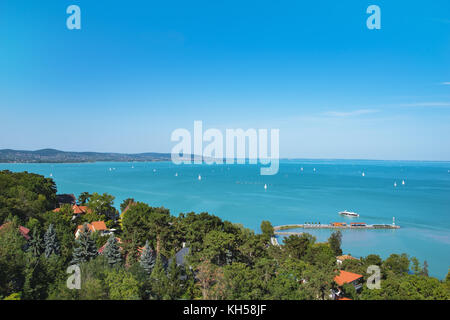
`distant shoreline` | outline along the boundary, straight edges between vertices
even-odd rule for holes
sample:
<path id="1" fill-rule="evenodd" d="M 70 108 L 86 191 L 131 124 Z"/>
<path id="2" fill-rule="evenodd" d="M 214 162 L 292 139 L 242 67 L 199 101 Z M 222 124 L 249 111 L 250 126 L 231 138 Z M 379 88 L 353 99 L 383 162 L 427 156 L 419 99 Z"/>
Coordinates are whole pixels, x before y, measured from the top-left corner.
<path id="1" fill-rule="evenodd" d="M 53 149 L 45 149 L 33 151 L 6 149 L 0 150 L 0 163 L 49 163 L 53 164 L 58 163 L 84 163 L 107 162 L 163 162 L 172 160 L 171 153 L 159 153 L 155 152 L 139 153 L 119 153 L 97 152 L 82 152 L 64 151 Z M 450 163 L 450 160 L 406 160 L 366 159 L 320 158 L 280 158 L 279 161 L 348 161 L 375 162 L 386 162 L 433 163 Z M 200 158 L 200 156 L 192 155 L 187 155 L 185 159 L 189 159 Z"/>

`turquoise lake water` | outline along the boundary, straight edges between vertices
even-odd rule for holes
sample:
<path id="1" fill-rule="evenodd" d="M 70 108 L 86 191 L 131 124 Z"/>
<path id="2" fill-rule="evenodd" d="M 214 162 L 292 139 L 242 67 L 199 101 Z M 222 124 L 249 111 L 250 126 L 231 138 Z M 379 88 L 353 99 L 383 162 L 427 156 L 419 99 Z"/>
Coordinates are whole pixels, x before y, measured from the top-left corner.
<path id="1" fill-rule="evenodd" d="M 450 162 L 359 161 L 345 160 L 281 160 L 279 174 L 272 176 L 261 176 L 257 165 L 175 165 L 170 162 L 124 163 L 36 164 L 0 164 L 0 169 L 38 173 L 50 178 L 51 173 L 60 193 L 73 193 L 77 195 L 83 191 L 109 193 L 116 197 L 115 204 L 117 208 L 122 200 L 129 197 L 157 206 L 169 208 L 174 215 L 184 212 L 208 212 L 230 221 L 239 223 L 258 232 L 261 220 L 269 220 L 275 225 L 310 222 L 326 223 L 340 221 L 356 221 L 370 223 L 392 223 L 393 216 L 401 229 L 395 230 L 343 230 L 343 251 L 357 257 L 375 253 L 385 258 L 391 253 L 406 253 L 428 263 L 431 275 L 444 279 L 450 265 Z M 331 230 L 307 230 L 321 241 L 327 240 Z M 340 217 L 337 212 L 345 209 L 358 212 L 359 218 Z M 269 187 L 265 191 L 264 183 Z"/>

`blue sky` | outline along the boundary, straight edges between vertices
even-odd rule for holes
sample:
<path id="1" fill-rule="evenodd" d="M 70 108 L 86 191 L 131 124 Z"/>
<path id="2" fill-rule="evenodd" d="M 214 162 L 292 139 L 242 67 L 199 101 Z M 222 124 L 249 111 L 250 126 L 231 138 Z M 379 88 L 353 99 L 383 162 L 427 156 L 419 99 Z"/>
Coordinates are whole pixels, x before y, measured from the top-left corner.
<path id="1" fill-rule="evenodd" d="M 353 158 L 423 160 L 450 160 L 450 2 L 446 0 L 424 1 L 221 1 L 217 0 L 201 1 L 79 1 L 73 0 L 45 1 L 1 0 L 0 8 L 0 148 L 35 149 L 50 147 L 65 150 L 131 152 L 169 152 L 174 144 L 170 140 L 171 131 L 178 128 L 192 129 L 194 120 L 202 120 L 205 128 L 280 128 L 280 153 L 282 157 L 319 158 Z M 82 30 L 66 29 L 66 9 L 71 3 L 81 7 Z M 366 9 L 371 3 L 381 7 L 381 30 L 368 30 Z"/>

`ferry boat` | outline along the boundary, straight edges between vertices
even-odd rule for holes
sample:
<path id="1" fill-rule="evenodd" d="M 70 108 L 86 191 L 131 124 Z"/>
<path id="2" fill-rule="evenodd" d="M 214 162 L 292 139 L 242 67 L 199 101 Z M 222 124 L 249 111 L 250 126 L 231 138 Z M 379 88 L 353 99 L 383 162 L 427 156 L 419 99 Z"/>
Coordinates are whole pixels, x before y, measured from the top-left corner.
<path id="1" fill-rule="evenodd" d="M 340 214 L 340 215 L 352 217 L 359 217 L 359 214 L 354 212 L 350 212 L 350 211 L 345 210 L 338 213 Z"/>

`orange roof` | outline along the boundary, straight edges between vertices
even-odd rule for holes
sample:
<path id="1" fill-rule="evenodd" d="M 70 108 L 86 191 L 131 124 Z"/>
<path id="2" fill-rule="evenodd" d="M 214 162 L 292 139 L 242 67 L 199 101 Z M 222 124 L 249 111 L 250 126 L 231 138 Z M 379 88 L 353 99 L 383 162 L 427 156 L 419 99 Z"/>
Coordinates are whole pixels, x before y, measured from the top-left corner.
<path id="1" fill-rule="evenodd" d="M 72 206 L 73 213 L 76 214 L 82 214 L 91 212 L 91 210 L 86 206 L 79 206 L 75 204 L 75 205 Z M 56 212 L 60 212 L 61 210 L 61 208 L 57 208 L 52 211 Z"/>
<path id="2" fill-rule="evenodd" d="M 350 255 L 340 255 L 342 256 L 337 256 L 336 259 L 343 261 L 349 259 L 354 260 L 358 260 L 358 259 Z"/>
<path id="3" fill-rule="evenodd" d="M 340 286 L 344 285 L 345 283 L 349 283 L 354 281 L 363 277 L 362 275 L 354 273 L 341 270 L 339 275 L 335 276 L 334 281 Z"/>
<path id="4" fill-rule="evenodd" d="M 98 231 L 103 231 L 108 230 L 104 221 L 95 221 L 91 223 L 93 224 L 89 224 L 88 222 L 87 226 L 89 229 L 89 230 L 93 232 Z M 83 229 L 83 225 L 78 225 L 77 230 L 81 230 L 80 231 Z"/>
<path id="5" fill-rule="evenodd" d="M 93 222 L 92 223 L 92 224 L 94 231 L 99 231 L 108 230 L 104 221 L 95 221 Z"/>
<path id="6" fill-rule="evenodd" d="M 352 299 L 344 297 L 340 297 L 342 298 L 338 298 L 337 300 L 352 300 Z"/>

